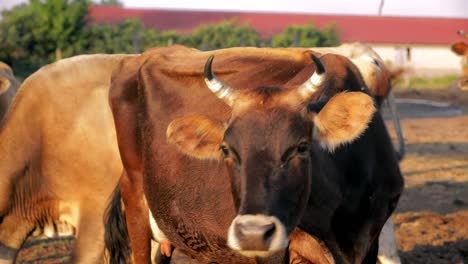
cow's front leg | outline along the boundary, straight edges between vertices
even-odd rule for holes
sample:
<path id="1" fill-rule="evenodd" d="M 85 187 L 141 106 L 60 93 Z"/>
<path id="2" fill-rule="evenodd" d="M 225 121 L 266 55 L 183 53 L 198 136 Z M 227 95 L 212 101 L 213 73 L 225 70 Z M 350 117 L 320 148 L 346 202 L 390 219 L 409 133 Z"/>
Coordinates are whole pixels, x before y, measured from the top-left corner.
<path id="1" fill-rule="evenodd" d="M 132 256 L 133 262 L 138 264 L 151 263 L 151 230 L 148 215 L 149 209 L 145 201 L 143 190 L 143 185 L 138 177 L 131 177 L 125 172 L 123 172 L 121 180 L 121 186 L 122 198 L 125 208 L 125 216 L 127 225 L 128 235 L 130 240 L 132 251 Z"/>

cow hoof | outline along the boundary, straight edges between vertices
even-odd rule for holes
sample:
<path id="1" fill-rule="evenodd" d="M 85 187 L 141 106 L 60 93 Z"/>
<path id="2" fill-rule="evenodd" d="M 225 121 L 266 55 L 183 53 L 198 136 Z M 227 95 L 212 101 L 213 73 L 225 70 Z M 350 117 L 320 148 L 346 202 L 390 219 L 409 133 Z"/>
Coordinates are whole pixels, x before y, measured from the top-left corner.
<path id="1" fill-rule="evenodd" d="M 47 238 L 51 238 L 55 237 L 56 234 L 54 224 L 50 223 L 46 223 L 48 224 L 44 225 L 43 229 L 43 233 Z"/>
<path id="2" fill-rule="evenodd" d="M 71 225 L 69 223 L 62 221 L 58 221 L 60 222 L 55 223 L 58 235 L 58 236 L 62 237 L 67 236 L 71 236 L 75 235 L 75 228 Z"/>

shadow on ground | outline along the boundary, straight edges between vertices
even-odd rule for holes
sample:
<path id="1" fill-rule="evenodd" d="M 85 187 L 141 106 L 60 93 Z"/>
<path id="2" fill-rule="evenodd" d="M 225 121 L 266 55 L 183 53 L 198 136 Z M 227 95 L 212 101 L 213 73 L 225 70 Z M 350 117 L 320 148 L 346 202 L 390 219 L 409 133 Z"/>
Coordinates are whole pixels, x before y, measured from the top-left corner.
<path id="1" fill-rule="evenodd" d="M 74 241 L 74 237 L 70 237 L 52 238 L 44 239 L 46 238 L 36 238 L 30 237 L 25 243 L 22 247 L 16 259 L 15 263 L 20 264 L 36 264 L 40 263 L 55 264 L 66 264 L 71 263 L 71 258 L 70 253 L 73 246 Z"/>
<path id="2" fill-rule="evenodd" d="M 461 264 L 468 263 L 468 240 L 460 240 L 460 241 L 445 243 L 444 245 L 440 246 L 424 245 L 415 247 L 413 250 L 406 252 L 400 252 L 400 256 L 403 264 Z"/>
<path id="3" fill-rule="evenodd" d="M 406 189 L 401 197 L 396 210 L 396 213 L 419 212 L 428 210 L 440 214 L 446 214 L 456 212 L 462 210 L 468 210 L 468 182 L 433 181 L 432 181 L 424 184 L 424 185 Z"/>

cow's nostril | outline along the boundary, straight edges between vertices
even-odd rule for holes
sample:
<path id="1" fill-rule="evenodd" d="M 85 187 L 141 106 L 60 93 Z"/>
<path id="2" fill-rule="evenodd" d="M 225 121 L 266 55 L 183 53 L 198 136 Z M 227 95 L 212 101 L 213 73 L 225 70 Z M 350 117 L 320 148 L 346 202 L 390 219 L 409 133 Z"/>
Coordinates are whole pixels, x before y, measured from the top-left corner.
<path id="1" fill-rule="evenodd" d="M 264 241 L 267 241 L 268 240 L 272 237 L 276 230 L 276 225 L 274 224 L 270 224 L 269 227 L 264 234 Z"/>

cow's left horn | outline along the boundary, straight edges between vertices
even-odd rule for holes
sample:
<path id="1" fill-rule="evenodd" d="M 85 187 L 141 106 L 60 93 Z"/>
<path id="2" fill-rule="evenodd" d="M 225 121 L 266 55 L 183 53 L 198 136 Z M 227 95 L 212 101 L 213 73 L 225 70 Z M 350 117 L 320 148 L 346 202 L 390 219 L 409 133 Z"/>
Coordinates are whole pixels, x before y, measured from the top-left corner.
<path id="1" fill-rule="evenodd" d="M 311 58 L 314 62 L 316 66 L 316 69 L 312 76 L 304 83 L 298 88 L 300 94 L 303 99 L 308 100 L 318 89 L 324 82 L 326 75 L 326 71 L 324 66 L 320 59 L 313 54 L 310 54 Z"/>
<path id="2" fill-rule="evenodd" d="M 229 86 L 220 81 L 213 72 L 212 69 L 212 63 L 215 55 L 211 55 L 208 59 L 205 65 L 204 72 L 205 79 L 204 77 L 204 79 L 207 86 L 217 97 L 221 99 L 227 104 L 230 106 L 232 106 L 234 102 L 235 98 L 235 96 L 232 88 Z"/>

